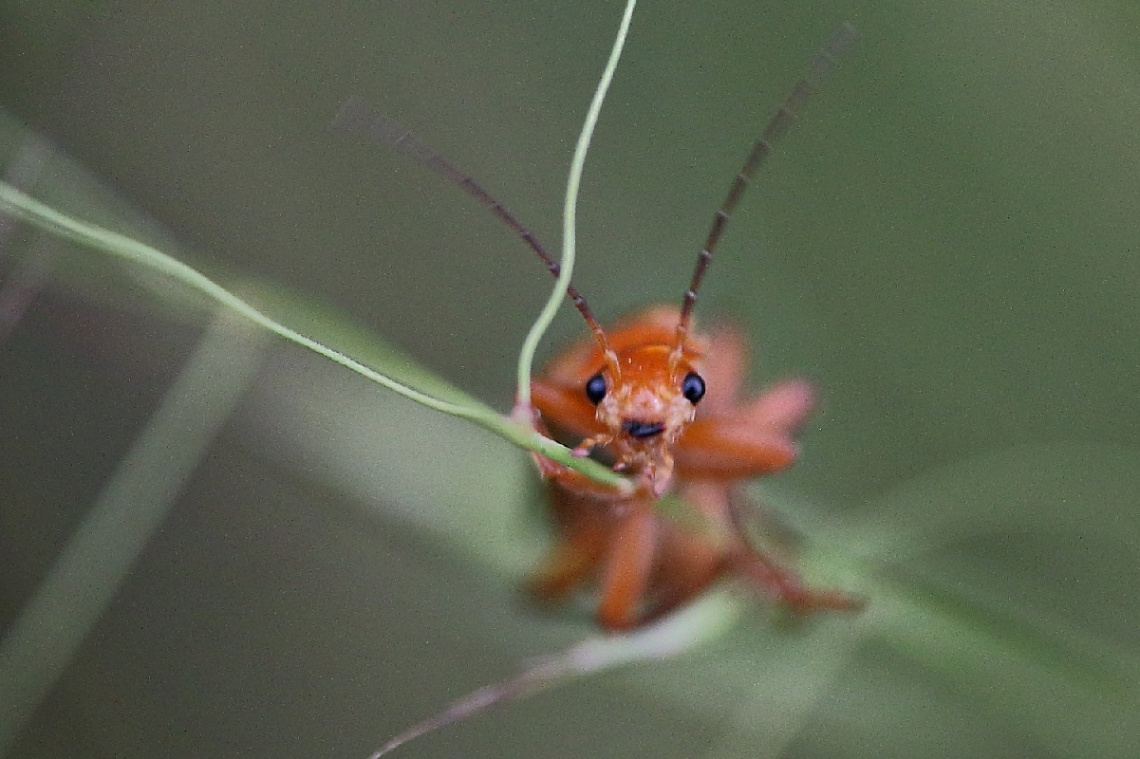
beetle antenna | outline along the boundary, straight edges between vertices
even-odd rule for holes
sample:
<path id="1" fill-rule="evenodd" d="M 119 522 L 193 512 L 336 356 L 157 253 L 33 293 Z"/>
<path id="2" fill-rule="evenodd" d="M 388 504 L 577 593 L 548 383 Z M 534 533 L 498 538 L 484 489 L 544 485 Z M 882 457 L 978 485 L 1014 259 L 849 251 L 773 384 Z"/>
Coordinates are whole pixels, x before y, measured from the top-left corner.
<path id="1" fill-rule="evenodd" d="M 353 96 L 345 101 L 332 124 L 333 129 L 347 134 L 362 135 L 412 158 L 456 185 L 462 190 L 489 209 L 493 214 L 513 230 L 536 254 L 552 275 L 557 278 L 562 270 L 559 262 L 549 255 L 537 237 L 471 176 L 461 170 L 399 123 L 377 112 L 361 98 Z M 567 287 L 567 294 L 595 336 L 607 357 L 613 354 L 602 326 L 594 316 L 586 300 L 572 284 Z"/>
<path id="2" fill-rule="evenodd" d="M 778 141 L 795 121 L 798 113 L 808 98 L 817 91 L 821 80 L 835 64 L 837 58 L 858 39 L 858 32 L 846 22 L 834 34 L 812 63 L 806 74 L 798 83 L 769 122 L 760 137 L 754 144 L 746 161 L 736 176 L 725 200 L 716 213 L 705 243 L 699 254 L 690 285 L 684 295 L 677 330 L 675 351 L 678 356 L 683 350 L 699 288 L 726 225 L 745 190 Z"/>

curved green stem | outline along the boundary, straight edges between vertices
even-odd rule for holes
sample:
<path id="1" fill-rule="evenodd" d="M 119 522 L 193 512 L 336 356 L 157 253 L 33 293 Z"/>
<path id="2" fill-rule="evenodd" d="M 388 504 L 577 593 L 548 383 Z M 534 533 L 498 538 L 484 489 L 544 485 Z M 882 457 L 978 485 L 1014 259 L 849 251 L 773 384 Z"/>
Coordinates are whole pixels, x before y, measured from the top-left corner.
<path id="1" fill-rule="evenodd" d="M 628 0 L 612 50 L 587 113 L 575 150 L 568 179 L 563 214 L 563 251 L 560 263 L 560 272 L 554 290 L 525 338 L 518 360 L 516 408 L 529 413 L 531 406 L 530 380 L 537 346 L 552 322 L 558 309 L 565 297 L 571 280 L 576 252 L 576 206 L 581 177 L 590 142 L 606 95 L 621 55 L 631 22 L 636 0 Z"/>
<path id="2" fill-rule="evenodd" d="M 411 400 L 438 411 L 467 419 L 528 450 L 537 452 L 577 470 L 602 483 L 620 486 L 627 481 L 599 463 L 572 456 L 567 448 L 479 404 L 466 405 L 443 400 L 410 387 L 342 353 L 296 331 L 279 322 L 193 268 L 162 252 L 137 240 L 101 227 L 76 220 L 26 195 L 8 184 L 0 182 L 0 209 L 58 236 L 84 246 L 96 249 L 120 259 L 158 271 L 206 295 L 215 301 L 284 339 L 305 348 L 361 375 Z"/>

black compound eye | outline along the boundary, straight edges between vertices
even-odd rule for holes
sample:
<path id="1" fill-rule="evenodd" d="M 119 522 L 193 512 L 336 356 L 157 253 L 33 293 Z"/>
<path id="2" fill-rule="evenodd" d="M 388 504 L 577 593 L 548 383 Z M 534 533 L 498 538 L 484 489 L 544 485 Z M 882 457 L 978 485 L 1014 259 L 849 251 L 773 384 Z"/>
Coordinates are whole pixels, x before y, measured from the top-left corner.
<path id="1" fill-rule="evenodd" d="M 690 372 L 684 378 L 682 384 L 682 393 L 685 398 L 695 405 L 704 395 L 706 391 L 705 381 L 699 375 L 694 372 Z"/>
<path id="2" fill-rule="evenodd" d="M 585 392 L 587 397 L 590 402 L 596 405 L 602 401 L 606 394 L 607 389 L 605 380 L 600 372 L 591 377 L 585 384 Z M 702 385 L 702 393 L 703 391 L 703 383 Z"/>

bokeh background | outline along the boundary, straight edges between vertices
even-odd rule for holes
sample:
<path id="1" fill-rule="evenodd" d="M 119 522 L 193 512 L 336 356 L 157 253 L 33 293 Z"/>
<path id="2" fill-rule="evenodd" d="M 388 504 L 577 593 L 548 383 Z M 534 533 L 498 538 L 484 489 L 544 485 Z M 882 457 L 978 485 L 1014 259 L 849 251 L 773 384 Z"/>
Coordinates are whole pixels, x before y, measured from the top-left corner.
<path id="1" fill-rule="evenodd" d="M 580 208 L 578 285 L 603 319 L 680 295 L 713 213 L 752 140 L 834 28 L 848 20 L 863 34 L 766 167 L 731 224 L 701 296 L 700 319 L 735 318 L 754 336 L 757 382 L 794 374 L 814 378 L 823 396 L 796 469 L 770 483 L 770 497 L 838 544 L 897 546 L 897 566 L 942 582 L 1036 630 L 1077 641 L 1129 680 L 1137 670 L 1140 473 L 1140 9 L 1130 2 L 671 2 L 642 3 L 587 164 Z M 620 19 L 620 3 L 408 2 L 332 5 L 297 2 L 104 3 L 0 1 L 0 98 L 6 171 L 37 147 L 29 129 L 57 145 L 25 186 L 84 217 L 143 235 L 223 280 L 270 283 L 332 307 L 498 409 L 510 406 L 517 347 L 551 283 L 527 249 L 470 199 L 404 157 L 330 133 L 328 125 L 346 96 L 361 95 L 476 176 L 552 247 L 557 246 L 565 175 L 577 130 Z M 196 462 L 171 509 L 62 676 L 9 751 L 12 756 L 364 756 L 400 728 L 528 659 L 580 640 L 590 628 L 582 612 L 538 613 L 519 598 L 516 584 L 543 546 L 540 498 L 524 456 L 487 434 L 406 404 L 326 363 L 272 342 L 234 411 Z M 678 659 L 575 683 L 406 746 L 400 756 L 1126 757 L 1140 744 L 1135 692 L 1067 706 L 1044 670 L 984 687 L 989 662 L 965 658 L 936 671 L 883 638 L 851 645 L 825 677 L 779 665 L 797 635 L 756 618 L 722 640 Z M 208 318 L 191 297 L 138 284 L 133 273 L 20 227 L 5 240 L 0 274 L 42 270 L 30 304 L 0 344 L 0 622 L 9 627 L 116 469 L 192 351 Z M 582 331 L 568 308 L 549 337 L 546 356 Z M 809 694 L 789 707 L 780 696 L 807 681 Z"/>

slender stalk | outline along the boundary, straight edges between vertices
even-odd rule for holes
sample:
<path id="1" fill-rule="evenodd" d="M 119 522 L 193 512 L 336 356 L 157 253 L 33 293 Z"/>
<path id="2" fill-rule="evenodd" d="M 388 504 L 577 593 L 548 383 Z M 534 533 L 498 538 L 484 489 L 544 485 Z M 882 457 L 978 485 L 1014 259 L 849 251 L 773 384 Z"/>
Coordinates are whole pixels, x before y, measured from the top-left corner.
<path id="1" fill-rule="evenodd" d="M 361 375 L 409 399 L 438 411 L 467 419 L 505 438 L 516 445 L 539 453 L 577 470 L 602 483 L 621 486 L 626 480 L 597 462 L 573 457 L 567 448 L 529 429 L 524 428 L 487 407 L 475 404 L 465 405 L 443 400 L 414 389 L 296 331 L 279 322 L 193 268 L 158 250 L 124 235 L 74 219 L 26 195 L 8 184 L 0 182 L 0 209 L 60 237 L 164 274 L 203 294 L 284 339 L 305 348 Z"/>
<path id="2" fill-rule="evenodd" d="M 588 149 L 603 103 L 621 55 L 631 22 L 636 0 L 628 0 L 612 50 L 587 113 L 575 150 L 568 179 L 563 214 L 563 250 L 558 278 L 553 292 L 524 340 L 518 362 L 515 417 L 529 418 L 531 411 L 530 381 L 535 353 L 539 343 L 552 322 L 559 307 L 566 296 L 571 280 L 576 253 L 576 207 L 581 178 Z"/>

